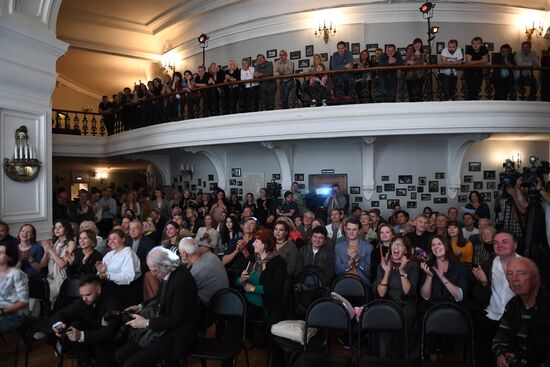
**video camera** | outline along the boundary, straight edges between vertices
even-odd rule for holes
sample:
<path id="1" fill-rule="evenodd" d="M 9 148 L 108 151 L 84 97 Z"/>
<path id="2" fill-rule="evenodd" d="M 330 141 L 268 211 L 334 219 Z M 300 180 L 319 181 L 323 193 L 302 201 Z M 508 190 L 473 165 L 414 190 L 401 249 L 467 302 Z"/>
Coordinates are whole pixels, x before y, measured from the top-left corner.
<path id="1" fill-rule="evenodd" d="M 539 158 L 533 155 L 529 157 L 530 167 L 523 167 L 522 174 L 516 169 L 514 162 L 508 159 L 503 163 L 504 172 L 499 173 L 500 181 L 504 187 L 511 186 L 515 186 L 517 181 L 521 176 L 522 180 L 522 187 L 527 187 L 530 195 L 539 195 L 535 187 L 537 182 L 537 178 L 544 182 L 543 174 L 548 174 L 550 171 L 550 165 L 548 161 L 541 161 L 539 166 L 535 166 Z"/>
<path id="2" fill-rule="evenodd" d="M 274 180 L 272 182 L 268 182 L 266 186 L 267 198 L 267 206 L 269 214 L 274 214 L 276 210 L 278 201 L 278 199 L 281 195 L 282 186 Z"/>
<path id="3" fill-rule="evenodd" d="M 132 312 L 124 311 L 112 311 L 112 312 L 106 315 L 105 317 L 105 321 L 120 320 L 123 325 L 130 321 L 134 319 L 133 314 Z"/>

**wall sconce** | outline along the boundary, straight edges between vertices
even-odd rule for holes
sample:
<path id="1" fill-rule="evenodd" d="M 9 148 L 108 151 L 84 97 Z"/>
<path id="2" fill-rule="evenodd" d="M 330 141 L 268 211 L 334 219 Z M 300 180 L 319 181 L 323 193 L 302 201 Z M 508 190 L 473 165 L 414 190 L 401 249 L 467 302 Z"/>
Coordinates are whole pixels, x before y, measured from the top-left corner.
<path id="1" fill-rule="evenodd" d="M 515 167 L 519 169 L 522 165 L 521 153 L 517 152 L 517 153 L 511 155 L 511 161 L 514 163 Z"/>
<path id="2" fill-rule="evenodd" d="M 36 155 L 36 151 L 28 142 L 29 137 L 28 134 L 27 127 L 23 125 L 16 129 L 14 155 L 12 159 L 5 158 L 3 166 L 7 176 L 13 180 L 19 182 L 29 182 L 35 179 L 38 175 L 42 164 L 38 159 Z"/>
<path id="3" fill-rule="evenodd" d="M 191 181 L 193 179 L 194 171 L 194 167 L 193 165 L 185 164 L 184 166 L 183 162 L 180 166 L 180 173 L 181 173 L 183 177 L 189 177 Z"/>
<path id="4" fill-rule="evenodd" d="M 327 44 L 330 36 L 334 36 L 336 33 L 336 26 L 333 27 L 332 22 L 331 20 L 330 25 L 327 29 L 325 19 L 323 22 L 323 27 L 321 27 L 319 22 L 318 30 L 317 28 L 314 32 L 315 37 L 319 38 L 322 34 L 325 44 Z"/>
<path id="5" fill-rule="evenodd" d="M 542 23 L 543 22 L 539 22 L 539 25 L 536 29 L 534 21 L 531 28 L 530 29 L 527 25 L 525 33 L 527 41 L 531 41 L 533 35 L 534 35 L 538 38 L 542 37 L 544 33 L 544 29 Z"/>
<path id="6" fill-rule="evenodd" d="M 170 61 L 168 58 L 164 61 L 163 66 L 164 68 L 166 73 L 168 73 L 168 70 L 171 70 L 173 74 L 175 71 L 175 65 L 173 61 Z"/>

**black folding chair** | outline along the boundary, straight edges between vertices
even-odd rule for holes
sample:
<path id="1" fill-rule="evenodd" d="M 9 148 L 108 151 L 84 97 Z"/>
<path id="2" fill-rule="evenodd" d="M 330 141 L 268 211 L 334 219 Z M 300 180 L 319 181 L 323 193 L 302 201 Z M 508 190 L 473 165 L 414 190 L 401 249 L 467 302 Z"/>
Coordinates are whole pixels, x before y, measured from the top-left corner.
<path id="1" fill-rule="evenodd" d="M 73 303 L 81 298 L 79 290 L 80 290 L 80 285 L 81 275 L 72 275 L 65 279 L 60 287 L 60 291 L 54 305 L 54 312 L 58 311 Z"/>
<path id="2" fill-rule="evenodd" d="M 384 299 L 373 300 L 363 308 L 360 320 L 359 343 L 359 356 L 357 366 L 362 367 L 375 366 L 390 367 L 409 366 L 408 357 L 408 342 L 406 320 L 400 307 L 392 301 Z M 368 355 L 361 354 L 361 338 L 364 332 L 369 332 L 370 337 L 383 332 L 398 332 L 402 333 L 404 358 L 392 358 L 380 356 Z"/>
<path id="3" fill-rule="evenodd" d="M 309 328 L 314 328 L 323 329 L 317 332 L 325 332 L 325 345 L 328 345 L 328 330 L 336 330 L 345 332 L 350 341 L 351 340 L 352 326 L 352 321 L 347 309 L 339 302 L 331 298 L 323 298 L 313 303 L 310 307 L 306 315 L 304 335 L 303 337 L 304 351 L 291 361 L 291 366 L 295 367 L 302 366 L 315 366 L 340 367 L 338 366 L 346 367 L 350 366 L 352 361 L 352 348 L 349 349 L 347 356 L 337 356 L 329 355 L 311 350 L 311 345 L 308 341 L 307 337 Z"/>
<path id="4" fill-rule="evenodd" d="M 333 281 L 332 286 L 332 291 L 339 294 L 348 300 L 353 306 L 358 307 L 365 305 L 368 301 L 368 290 L 367 286 L 359 276 L 352 274 L 344 273 L 339 276 Z"/>
<path id="5" fill-rule="evenodd" d="M 231 359 L 236 367 L 238 356 L 244 349 L 247 367 L 249 364 L 249 359 L 247 350 L 245 346 L 246 308 L 246 302 L 242 295 L 236 290 L 232 289 L 221 289 L 211 297 L 207 313 L 207 324 L 211 321 L 218 320 L 229 323 L 225 329 L 226 335 L 222 338 L 201 337 L 187 357 L 200 359 L 202 367 L 206 367 L 206 360 L 215 360 L 222 361 Z"/>
<path id="6" fill-rule="evenodd" d="M 424 366 L 434 366 L 438 365 L 451 366 L 475 366 L 474 350 L 475 346 L 474 342 L 473 325 L 470 315 L 465 309 L 458 305 L 451 303 L 441 303 L 431 307 L 424 316 L 422 328 L 422 343 L 421 352 L 422 362 Z M 426 339 L 427 335 L 444 336 L 457 336 L 463 338 L 464 346 L 463 356 L 461 363 L 450 364 L 449 361 L 438 363 L 430 361 L 427 350 Z M 469 351 L 469 361 L 466 355 Z"/>

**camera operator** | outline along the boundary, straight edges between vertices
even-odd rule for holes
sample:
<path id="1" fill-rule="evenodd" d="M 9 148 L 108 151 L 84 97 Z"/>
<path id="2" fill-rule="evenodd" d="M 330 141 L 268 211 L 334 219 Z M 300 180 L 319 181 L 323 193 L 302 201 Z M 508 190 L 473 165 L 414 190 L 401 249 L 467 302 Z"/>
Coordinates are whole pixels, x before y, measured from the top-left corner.
<path id="1" fill-rule="evenodd" d="M 339 184 L 333 184 L 332 189 L 329 195 L 326 199 L 323 205 L 327 208 L 327 212 L 330 213 L 334 209 L 345 209 L 347 203 L 347 199 L 341 191 Z"/>
<path id="2" fill-rule="evenodd" d="M 93 366 L 91 360 L 95 358 L 95 366 L 113 366 L 115 362 L 114 356 L 116 348 L 115 337 L 120 327 L 120 318 L 110 316 L 116 313 L 120 308 L 115 300 L 102 296 L 101 282 L 97 276 L 86 276 L 81 279 L 79 291 L 82 299 L 57 312 L 49 321 L 54 334 L 61 339 L 61 344 L 69 349 L 71 357 L 75 358 L 81 367 Z"/>
<path id="3" fill-rule="evenodd" d="M 508 231 L 514 235 L 518 243 L 518 247 L 521 251 L 523 244 L 523 231 L 522 227 L 523 217 L 527 212 L 527 201 L 522 190 L 522 178 L 518 177 L 514 183 L 507 178 L 503 179 L 503 191 L 497 210 L 497 219 L 500 230 Z"/>

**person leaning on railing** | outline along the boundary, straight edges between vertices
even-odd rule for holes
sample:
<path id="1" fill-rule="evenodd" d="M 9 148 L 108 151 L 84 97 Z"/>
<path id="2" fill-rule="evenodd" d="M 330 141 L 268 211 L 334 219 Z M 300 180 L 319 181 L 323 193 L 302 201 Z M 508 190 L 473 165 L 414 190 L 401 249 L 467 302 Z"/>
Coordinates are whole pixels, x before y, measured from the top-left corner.
<path id="1" fill-rule="evenodd" d="M 294 78 L 279 79 L 279 85 L 281 108 L 286 109 L 295 107 L 295 82 Z M 273 75 L 278 76 L 289 75 L 294 73 L 294 63 L 288 59 L 287 51 L 281 50 L 279 53 L 279 60 L 275 62 L 274 67 Z"/>
<path id="2" fill-rule="evenodd" d="M 269 80 L 260 82 L 260 106 L 262 110 L 274 110 L 274 100 L 276 89 L 276 82 L 273 80 Z M 273 76 L 273 66 L 272 62 L 266 60 L 264 54 L 257 54 L 257 63 L 254 74 L 255 79 L 269 77 Z"/>
<path id="3" fill-rule="evenodd" d="M 337 44 L 337 51 L 333 53 L 331 64 L 331 70 L 349 70 L 353 68 L 353 57 L 352 52 L 348 50 L 345 42 L 340 40 Z M 348 73 L 340 73 L 334 75 L 334 82 L 336 89 L 338 95 L 349 96 L 350 94 L 349 83 L 352 77 L 352 75 Z"/>
<path id="4" fill-rule="evenodd" d="M 514 79 L 512 70 L 505 68 L 498 69 L 494 69 L 492 73 L 492 80 L 495 91 L 495 100 L 508 100 L 506 99 L 515 100 L 515 90 Z M 511 66 L 515 65 L 514 55 L 512 53 L 511 45 L 505 44 L 500 47 L 500 53 L 494 55 L 492 62 L 493 65 L 500 65 Z"/>
<path id="5" fill-rule="evenodd" d="M 514 70 L 514 76 L 517 82 L 520 93 L 522 88 L 529 87 L 529 93 L 528 100 L 532 101 L 535 100 L 538 88 L 538 83 L 532 70 Z M 530 41 L 524 41 L 521 45 L 521 50 L 514 55 L 515 65 L 524 66 L 538 66 L 538 58 L 536 53 L 531 50 L 532 45 Z"/>
<path id="6" fill-rule="evenodd" d="M 457 69 L 440 69 L 439 78 L 442 84 L 443 100 L 447 101 L 450 100 L 455 100 L 456 96 L 457 78 Z M 458 41 L 455 39 L 450 39 L 446 48 L 443 49 L 441 53 L 441 63 L 446 64 L 462 64 L 464 57 L 462 51 L 458 46 Z"/>
<path id="7" fill-rule="evenodd" d="M 483 44 L 483 41 L 481 37 L 474 37 L 471 42 L 471 46 L 466 47 L 466 64 L 482 66 L 489 64 L 489 53 L 487 49 Z M 482 85 L 484 77 L 484 70 L 480 68 L 474 68 L 470 69 L 466 69 L 464 72 L 467 89 L 467 94 L 465 97 L 466 100 L 479 100 Z"/>
<path id="8" fill-rule="evenodd" d="M 238 105 L 239 101 L 239 85 L 231 85 L 225 88 L 224 100 L 222 100 L 223 110 L 228 114 L 233 114 L 237 112 Z M 241 72 L 236 63 L 232 58 L 228 63 L 228 68 L 224 76 L 224 82 L 235 82 L 241 80 Z"/>
<path id="9" fill-rule="evenodd" d="M 241 90 L 241 94 L 239 98 L 239 112 L 253 112 L 258 110 L 259 94 L 259 83 L 254 82 L 252 83 L 247 83 L 243 84 L 243 88 Z M 242 59 L 242 65 L 240 77 L 241 80 L 250 80 L 255 78 L 255 68 L 250 65 L 250 59 Z"/>
<path id="10" fill-rule="evenodd" d="M 423 100 L 424 85 L 426 74 L 426 69 L 415 69 L 405 71 L 405 76 L 409 99 L 410 102 L 419 102 Z M 410 44 L 407 48 L 406 60 L 405 61 L 406 65 L 427 65 L 427 56 L 423 49 L 423 42 L 419 37 L 413 40 L 412 49 Z"/>
<path id="11" fill-rule="evenodd" d="M 371 92 L 372 86 L 372 74 L 368 71 L 363 72 L 354 74 L 356 79 L 355 84 L 356 92 L 360 103 L 372 102 Z M 359 58 L 359 62 L 353 65 L 355 69 L 367 68 L 371 66 L 370 63 L 370 56 L 368 51 L 366 49 L 360 52 Z"/>
<path id="12" fill-rule="evenodd" d="M 398 80 L 398 73 L 395 69 L 390 71 L 382 71 L 378 73 L 378 79 L 380 91 L 380 102 L 395 102 L 396 100 Z M 403 64 L 401 54 L 397 52 L 397 47 L 393 44 L 389 44 L 386 49 L 386 53 L 383 54 L 380 59 L 379 66 L 398 66 Z"/>

